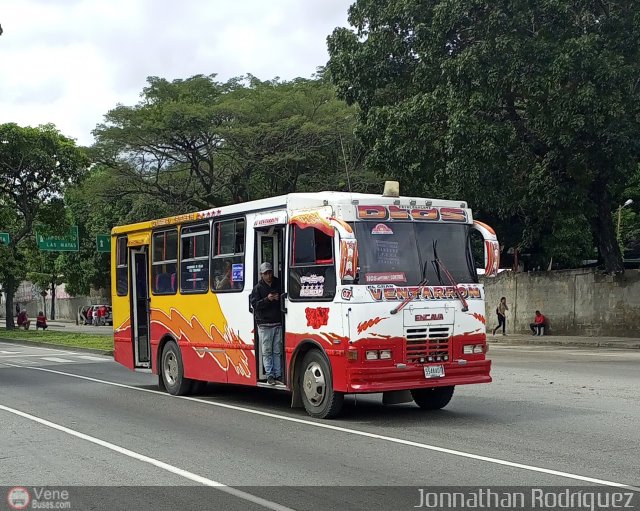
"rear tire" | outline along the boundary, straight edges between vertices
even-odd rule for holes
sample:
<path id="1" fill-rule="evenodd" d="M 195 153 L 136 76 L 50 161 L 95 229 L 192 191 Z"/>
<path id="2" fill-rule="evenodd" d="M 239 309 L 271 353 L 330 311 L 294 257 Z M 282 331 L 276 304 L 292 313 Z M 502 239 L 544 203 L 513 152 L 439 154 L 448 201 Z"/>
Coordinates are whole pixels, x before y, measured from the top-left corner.
<path id="1" fill-rule="evenodd" d="M 454 392 L 454 386 L 448 386 L 442 387 L 416 389 L 410 390 L 414 400 L 419 407 L 425 410 L 436 410 L 444 408 L 450 401 Z"/>
<path id="2" fill-rule="evenodd" d="M 303 404 L 308 414 L 314 418 L 329 419 L 336 417 L 341 411 L 344 401 L 344 393 L 334 391 L 333 386 L 332 376 L 329 364 L 324 355 L 319 350 L 313 349 L 306 353 L 299 369 L 299 378 L 298 383 Z"/>
<path id="3" fill-rule="evenodd" d="M 178 346 L 174 341 L 170 341 L 165 344 L 162 354 L 160 370 L 160 375 L 166 391 L 170 394 L 180 396 L 189 394 L 192 391 L 193 381 L 184 377 L 184 369 L 181 354 Z"/>

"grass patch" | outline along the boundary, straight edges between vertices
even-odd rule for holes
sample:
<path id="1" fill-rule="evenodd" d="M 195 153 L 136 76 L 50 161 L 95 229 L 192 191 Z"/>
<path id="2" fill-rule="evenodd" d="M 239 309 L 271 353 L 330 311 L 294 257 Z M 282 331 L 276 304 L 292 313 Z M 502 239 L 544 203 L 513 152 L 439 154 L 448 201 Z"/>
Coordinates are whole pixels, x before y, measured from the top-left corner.
<path id="1" fill-rule="evenodd" d="M 107 351 L 113 350 L 113 337 L 108 335 L 102 335 L 79 333 L 72 333 L 49 331 L 38 331 L 32 330 L 28 331 L 20 330 L 4 330 L 0 329 L 0 340 L 6 339 L 34 341 L 77 348 L 89 348 Z"/>

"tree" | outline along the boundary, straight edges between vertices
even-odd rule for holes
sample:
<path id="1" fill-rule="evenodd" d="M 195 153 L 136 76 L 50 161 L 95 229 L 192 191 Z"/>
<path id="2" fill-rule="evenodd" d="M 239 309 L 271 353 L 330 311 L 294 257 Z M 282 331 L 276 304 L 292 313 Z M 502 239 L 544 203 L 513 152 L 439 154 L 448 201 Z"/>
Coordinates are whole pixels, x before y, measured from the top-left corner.
<path id="1" fill-rule="evenodd" d="M 80 177 L 86 167 L 87 160 L 83 151 L 76 146 L 74 141 L 65 137 L 52 125 L 41 126 L 36 128 L 19 126 L 13 123 L 0 125 L 0 205 L 10 236 L 10 243 L 1 252 L 2 262 L 0 276 L 7 298 L 5 305 L 6 309 L 6 328 L 13 328 L 13 297 L 21 278 L 26 272 L 24 261 L 24 252 L 27 243 L 32 237 L 36 222 L 55 224 L 61 216 L 59 205 L 65 188 Z"/>
<path id="2" fill-rule="evenodd" d="M 117 193 L 120 184 L 117 180 L 118 172 L 103 166 L 98 165 L 93 167 L 86 177 L 79 183 L 65 191 L 65 201 L 70 223 L 78 226 L 80 241 L 80 250 L 76 252 L 68 252 L 61 255 L 60 267 L 65 276 L 66 291 L 71 295 L 89 294 L 91 289 L 110 289 L 110 253 L 98 253 L 96 247 L 96 236 L 110 234 L 112 228 L 117 225 L 132 223 L 149 218 L 173 214 L 172 210 L 158 200 L 144 195 L 124 195 L 118 198 Z"/>
<path id="3" fill-rule="evenodd" d="M 186 211 L 205 208 L 220 202 L 222 193 L 228 190 L 229 183 L 225 176 L 225 169 L 219 165 L 217 157 L 222 143 L 221 128 L 228 120 L 226 112 L 219 107 L 224 94 L 234 87 L 233 81 L 225 84 L 215 81 L 215 75 L 198 75 L 188 79 L 169 81 L 156 77 L 148 77 L 148 86 L 143 89 L 141 103 L 132 107 L 120 105 L 106 114 L 104 123 L 98 125 L 94 131 L 97 143 L 94 149 L 99 162 L 118 172 L 119 186 L 117 192 L 119 197 L 143 194 L 161 199 L 177 210 Z"/>
<path id="4" fill-rule="evenodd" d="M 36 285 L 44 292 L 49 292 L 51 297 L 51 306 L 49 318 L 54 320 L 56 316 L 56 288 L 64 282 L 64 276 L 61 269 L 62 255 L 51 252 L 43 252 L 34 247 L 30 247 L 26 256 L 26 263 L 28 270 L 26 275 L 27 279 Z M 46 315 L 46 309 L 43 310 Z"/>
<path id="5" fill-rule="evenodd" d="M 299 191 L 316 191 L 326 189 L 369 191 L 371 174 L 366 173 L 362 168 L 365 152 L 354 136 L 356 110 L 336 98 L 333 86 L 321 76 L 315 79 L 298 78 L 291 81 L 261 81 L 250 75 L 236 83 L 245 85 L 230 92 L 225 103 L 229 118 L 234 120 L 227 125 L 223 135 L 225 142 L 221 156 L 233 184 L 232 201 L 238 202 Z"/>
<path id="6" fill-rule="evenodd" d="M 562 252 L 571 235 L 566 229 L 556 229 L 557 243 L 549 243 L 557 216 L 581 226 L 585 218 L 607 272 L 624 271 L 611 214 L 640 158 L 640 87 L 636 78 L 640 73 L 640 4 L 621 0 L 608 1 L 478 2 L 474 0 L 358 0 L 349 10 L 349 22 L 356 30 L 337 28 L 329 38 L 329 72 L 341 97 L 361 108 L 359 135 L 371 151 L 367 162 L 374 170 L 393 170 L 404 183 L 420 184 L 433 193 L 463 196 L 486 218 L 506 227 L 510 245 L 539 251 L 548 258 Z"/>
<path id="7" fill-rule="evenodd" d="M 110 169 L 114 187 L 102 190 L 121 202 L 143 194 L 147 201 L 160 202 L 174 214 L 303 190 L 314 190 L 329 187 L 348 189 L 347 171 L 353 179 L 354 191 L 368 189 L 372 173 L 363 172 L 364 149 L 354 138 L 355 110 L 336 98 L 334 88 L 325 78 L 261 81 L 251 75 L 235 78 L 225 83 L 216 82 L 215 75 L 199 75 L 185 80 L 168 81 L 152 77 L 140 103 L 134 107 L 120 106 L 106 114 L 105 121 L 95 129 L 97 143 L 93 150 L 104 168 Z M 152 209 L 149 218 L 158 217 L 159 211 Z"/>

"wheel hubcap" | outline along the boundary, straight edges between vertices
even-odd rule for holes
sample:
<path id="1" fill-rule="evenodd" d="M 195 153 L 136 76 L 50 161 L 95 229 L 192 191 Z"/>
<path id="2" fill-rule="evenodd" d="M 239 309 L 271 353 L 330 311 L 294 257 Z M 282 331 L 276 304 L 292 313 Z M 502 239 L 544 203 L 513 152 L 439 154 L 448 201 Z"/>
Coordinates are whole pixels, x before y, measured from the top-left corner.
<path id="1" fill-rule="evenodd" d="M 164 370 L 165 378 L 166 382 L 173 386 L 176 382 L 178 377 L 178 366 L 177 359 L 174 353 L 170 352 L 165 356 L 164 363 Z"/>
<path id="2" fill-rule="evenodd" d="M 322 402 L 325 396 L 326 384 L 325 376 L 320 365 L 316 362 L 311 362 L 307 367 L 304 374 L 303 383 L 303 388 L 305 395 L 309 402 L 315 406 L 319 406 Z"/>

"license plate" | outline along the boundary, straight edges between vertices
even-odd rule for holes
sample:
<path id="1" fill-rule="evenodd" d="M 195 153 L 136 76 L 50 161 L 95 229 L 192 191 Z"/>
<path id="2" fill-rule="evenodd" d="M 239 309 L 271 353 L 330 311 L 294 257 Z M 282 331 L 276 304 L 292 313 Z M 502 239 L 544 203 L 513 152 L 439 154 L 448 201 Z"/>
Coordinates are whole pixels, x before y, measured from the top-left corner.
<path id="1" fill-rule="evenodd" d="M 432 365 L 430 366 L 424 366 L 424 370 L 425 378 L 440 378 L 445 376 L 444 365 Z"/>

